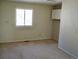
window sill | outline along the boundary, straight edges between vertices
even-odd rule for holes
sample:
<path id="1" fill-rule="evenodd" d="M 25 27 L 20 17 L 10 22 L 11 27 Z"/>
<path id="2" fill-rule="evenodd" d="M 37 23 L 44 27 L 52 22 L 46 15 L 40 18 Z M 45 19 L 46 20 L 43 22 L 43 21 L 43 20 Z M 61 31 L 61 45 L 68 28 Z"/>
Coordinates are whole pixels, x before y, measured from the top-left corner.
<path id="1" fill-rule="evenodd" d="M 31 26 L 16 26 L 16 29 L 31 29 L 33 27 Z"/>

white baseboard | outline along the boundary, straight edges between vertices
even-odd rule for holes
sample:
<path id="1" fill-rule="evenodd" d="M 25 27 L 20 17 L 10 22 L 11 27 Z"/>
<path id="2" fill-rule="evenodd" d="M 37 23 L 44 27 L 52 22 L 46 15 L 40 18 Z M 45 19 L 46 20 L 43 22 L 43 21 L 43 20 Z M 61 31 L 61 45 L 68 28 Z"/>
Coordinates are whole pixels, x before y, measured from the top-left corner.
<path id="1" fill-rule="evenodd" d="M 75 56 L 69 52 L 60 47 L 57 47 L 69 55 L 73 57 L 73 59 L 79 59 L 77 58 L 79 57 Z"/>
<path id="2" fill-rule="evenodd" d="M 42 38 L 38 39 L 22 39 L 18 40 L 20 39 L 12 40 L 6 40 L 4 41 L 5 40 L 0 40 L 0 43 L 6 43 L 17 42 L 29 41 L 40 40 L 47 40 L 49 38 Z"/>

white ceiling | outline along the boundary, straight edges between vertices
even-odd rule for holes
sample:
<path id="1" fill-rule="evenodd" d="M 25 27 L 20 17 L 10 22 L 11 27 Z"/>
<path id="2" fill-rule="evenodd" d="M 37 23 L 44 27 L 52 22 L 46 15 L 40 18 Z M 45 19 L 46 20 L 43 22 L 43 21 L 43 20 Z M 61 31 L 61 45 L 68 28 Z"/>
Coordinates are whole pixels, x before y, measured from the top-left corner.
<path id="1" fill-rule="evenodd" d="M 14 2 L 42 3 L 42 4 L 50 4 L 50 5 L 57 4 L 63 2 L 61 0 L 7 0 L 7 1 L 14 1 Z M 5 0 L 6 1 L 6 0 Z"/>

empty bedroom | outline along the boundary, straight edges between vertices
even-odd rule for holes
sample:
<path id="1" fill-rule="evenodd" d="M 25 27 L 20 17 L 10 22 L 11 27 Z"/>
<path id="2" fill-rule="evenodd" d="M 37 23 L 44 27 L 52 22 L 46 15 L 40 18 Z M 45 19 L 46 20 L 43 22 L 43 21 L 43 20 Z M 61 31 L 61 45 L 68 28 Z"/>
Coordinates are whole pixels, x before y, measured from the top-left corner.
<path id="1" fill-rule="evenodd" d="M 77 34 L 78 36 L 77 23 L 77 17 L 78 19 L 77 12 L 78 14 L 77 5 L 77 0 L 0 0 L 0 59 L 78 59 L 78 39 Z"/>

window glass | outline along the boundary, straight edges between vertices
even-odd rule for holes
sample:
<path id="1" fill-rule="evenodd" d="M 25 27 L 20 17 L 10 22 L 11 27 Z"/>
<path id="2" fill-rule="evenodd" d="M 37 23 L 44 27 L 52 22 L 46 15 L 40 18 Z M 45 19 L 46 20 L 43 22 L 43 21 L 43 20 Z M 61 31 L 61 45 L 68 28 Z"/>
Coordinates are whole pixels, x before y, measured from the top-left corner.
<path id="1" fill-rule="evenodd" d="M 33 11 L 32 10 L 24 9 L 16 9 L 16 26 L 32 26 L 32 15 Z"/>
<path id="2" fill-rule="evenodd" d="M 32 26 L 32 10 L 25 10 L 25 26 Z"/>

